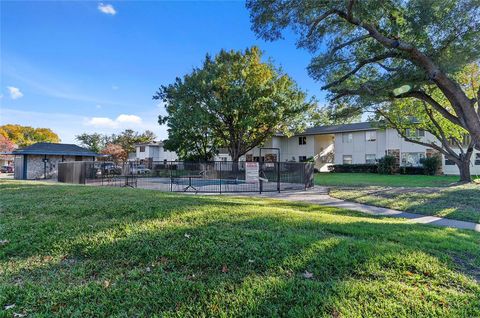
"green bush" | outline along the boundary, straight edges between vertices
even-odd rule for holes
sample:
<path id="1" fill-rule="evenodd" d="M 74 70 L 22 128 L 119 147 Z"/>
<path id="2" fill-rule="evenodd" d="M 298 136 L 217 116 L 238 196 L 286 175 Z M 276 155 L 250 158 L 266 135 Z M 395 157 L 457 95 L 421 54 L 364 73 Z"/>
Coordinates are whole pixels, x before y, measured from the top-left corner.
<path id="1" fill-rule="evenodd" d="M 379 159 L 378 164 L 378 173 L 383 174 L 390 174 L 388 175 L 394 174 L 396 166 L 396 157 L 388 155 L 385 156 Z"/>
<path id="2" fill-rule="evenodd" d="M 423 167 L 425 175 L 436 175 L 440 168 L 442 164 L 441 158 L 438 156 L 432 156 L 430 157 L 421 159 L 421 163 Z"/>

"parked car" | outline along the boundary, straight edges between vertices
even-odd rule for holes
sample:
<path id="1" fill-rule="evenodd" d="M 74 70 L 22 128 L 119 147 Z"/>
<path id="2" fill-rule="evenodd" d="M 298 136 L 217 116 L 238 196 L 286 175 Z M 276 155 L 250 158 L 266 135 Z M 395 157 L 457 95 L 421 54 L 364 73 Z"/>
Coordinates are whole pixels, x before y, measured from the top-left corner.
<path id="1" fill-rule="evenodd" d="M 0 168 L 0 172 L 3 173 L 12 173 L 14 172 L 14 168 L 13 166 L 9 166 L 5 165 L 7 166 L 3 166 Z"/>
<path id="2" fill-rule="evenodd" d="M 147 166 L 143 165 L 140 165 L 132 167 L 131 172 L 133 174 L 148 174 L 152 171 L 149 169 L 145 167 Z"/>
<path id="3" fill-rule="evenodd" d="M 118 166 L 113 163 L 109 162 L 105 163 L 103 163 L 101 167 L 102 173 L 103 174 L 109 174 L 120 175 L 122 172 L 122 168 Z"/>

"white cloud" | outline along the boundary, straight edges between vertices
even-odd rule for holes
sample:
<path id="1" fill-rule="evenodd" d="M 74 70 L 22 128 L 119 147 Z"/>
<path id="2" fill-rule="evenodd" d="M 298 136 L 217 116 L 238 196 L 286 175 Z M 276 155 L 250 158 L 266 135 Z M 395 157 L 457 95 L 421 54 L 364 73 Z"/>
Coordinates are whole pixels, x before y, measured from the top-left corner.
<path id="1" fill-rule="evenodd" d="M 103 13 L 107 14 L 114 15 L 117 13 L 115 9 L 111 4 L 107 4 L 99 3 L 98 8 L 98 10 L 102 12 Z"/>
<path id="2" fill-rule="evenodd" d="M 23 97 L 23 93 L 21 92 L 19 88 L 11 86 L 6 87 L 8 88 L 10 95 L 11 99 L 17 99 Z"/>
<path id="3" fill-rule="evenodd" d="M 117 128 L 123 126 L 134 125 L 138 125 L 142 124 L 142 119 L 138 116 L 134 115 L 120 114 L 116 119 L 112 119 L 107 117 L 96 117 L 88 118 L 85 123 L 86 125 L 91 126 L 109 128 Z"/>
<path id="4" fill-rule="evenodd" d="M 118 127 L 118 123 L 111 119 L 107 117 L 91 117 L 93 118 L 87 119 L 86 124 L 92 126 L 99 127 L 103 127 L 114 128 Z"/>
<path id="5" fill-rule="evenodd" d="M 139 116 L 133 115 L 120 114 L 116 119 L 117 122 L 122 123 L 128 123 L 137 124 L 141 124 L 142 120 Z"/>

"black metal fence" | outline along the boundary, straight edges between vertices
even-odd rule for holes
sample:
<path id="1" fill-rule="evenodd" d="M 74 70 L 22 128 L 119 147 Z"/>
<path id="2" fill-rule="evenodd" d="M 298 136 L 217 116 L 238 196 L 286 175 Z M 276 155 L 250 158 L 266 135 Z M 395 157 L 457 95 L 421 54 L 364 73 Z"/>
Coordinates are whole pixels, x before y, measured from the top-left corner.
<path id="1" fill-rule="evenodd" d="M 94 185 L 109 186 L 135 187 L 175 192 L 198 192 L 213 193 L 236 192 L 267 192 L 291 190 L 303 190 L 313 186 L 314 168 L 313 163 L 277 162 L 237 162 L 225 161 L 203 162 L 190 162 L 172 161 L 154 162 L 150 161 L 145 164 L 131 162 L 120 165 L 101 162 L 67 163 L 62 164 L 83 164 L 84 168 L 65 167 L 59 168 L 59 181 L 77 180 L 81 183 Z M 81 173 L 85 176 L 61 176 L 61 171 L 76 173 Z"/>

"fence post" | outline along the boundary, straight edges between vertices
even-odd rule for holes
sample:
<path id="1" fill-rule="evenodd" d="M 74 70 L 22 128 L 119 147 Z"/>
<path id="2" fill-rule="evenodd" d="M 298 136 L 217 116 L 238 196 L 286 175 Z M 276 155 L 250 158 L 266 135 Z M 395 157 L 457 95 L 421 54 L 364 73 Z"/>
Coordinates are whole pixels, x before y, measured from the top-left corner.
<path id="1" fill-rule="evenodd" d="M 168 168 L 170 173 L 170 192 L 173 192 L 173 184 L 172 169 L 172 163 L 171 161 L 168 167 L 170 168 Z"/>
<path id="2" fill-rule="evenodd" d="M 220 191 L 220 195 L 222 192 L 222 161 L 220 161 L 219 164 L 219 179 Z M 216 163 L 214 160 L 214 167 Z"/>
<path id="3" fill-rule="evenodd" d="M 259 193 L 261 194 L 263 189 L 263 180 L 259 178 Z M 260 173 L 263 171 L 263 162 L 261 161 L 259 161 L 259 177 L 263 174 Z M 262 159 L 260 158 L 259 158 L 260 160 Z"/>
<path id="4" fill-rule="evenodd" d="M 307 187 L 306 180 L 306 163 L 304 163 L 303 166 L 303 177 L 304 189 L 306 192 Z"/>
<path id="5" fill-rule="evenodd" d="M 280 194 L 280 162 L 276 162 L 275 164 L 277 165 L 277 190 Z"/>

